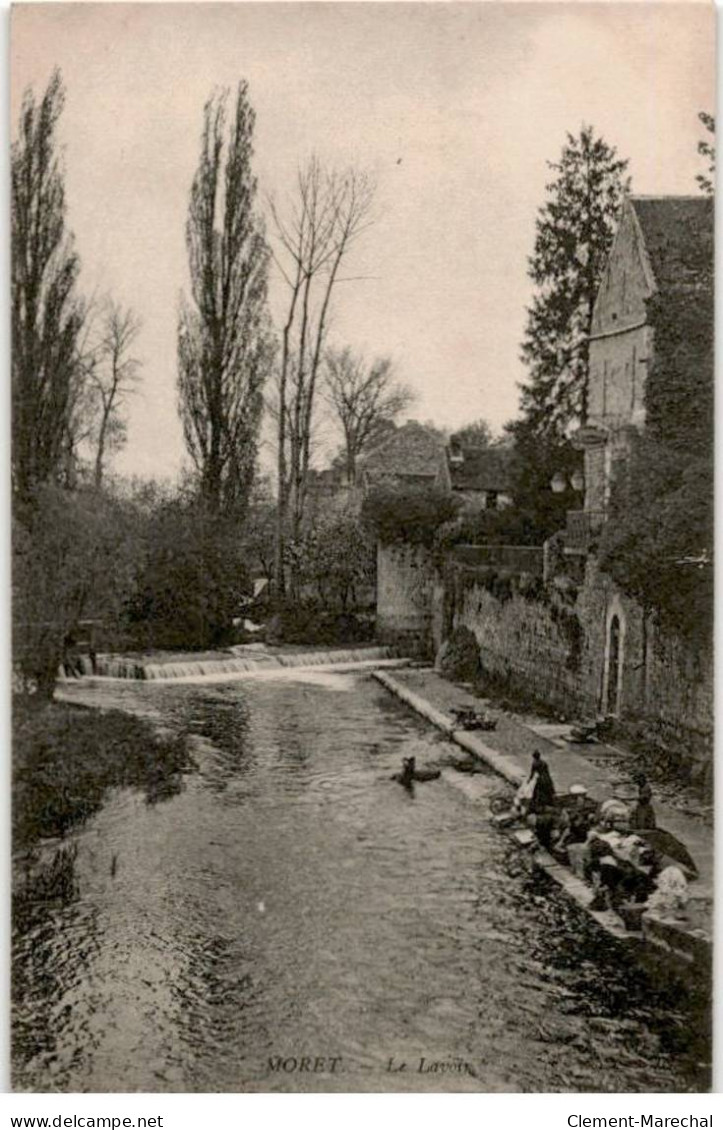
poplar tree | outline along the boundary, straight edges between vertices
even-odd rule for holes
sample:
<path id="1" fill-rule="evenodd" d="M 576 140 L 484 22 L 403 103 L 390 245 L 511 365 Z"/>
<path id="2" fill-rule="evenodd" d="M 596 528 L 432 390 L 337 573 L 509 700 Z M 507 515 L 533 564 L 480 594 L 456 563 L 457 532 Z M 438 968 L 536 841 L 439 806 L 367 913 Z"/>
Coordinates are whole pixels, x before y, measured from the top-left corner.
<path id="1" fill-rule="evenodd" d="M 66 221 L 64 172 L 57 139 L 57 129 L 66 96 L 60 72 L 56 70 L 39 102 L 31 90 L 26 91 L 21 107 L 18 134 L 11 151 L 11 304 L 12 446 L 12 479 L 16 497 L 25 502 L 45 483 L 62 481 L 64 467 L 73 454 L 72 418 L 83 378 L 79 350 L 86 309 L 77 288 L 80 265 Z"/>
<path id="2" fill-rule="evenodd" d="M 183 303 L 178 323 L 178 383 L 180 411 L 186 444 L 198 476 L 201 501 L 210 513 L 239 514 L 245 508 L 253 481 L 263 403 L 263 388 L 273 360 L 273 342 L 267 314 L 267 282 L 269 253 L 256 207 L 257 183 L 251 168 L 255 115 L 249 101 L 246 81 L 238 84 L 233 117 L 227 126 L 228 90 L 214 96 L 205 104 L 200 159 L 191 190 L 186 236 L 191 280 L 191 300 Z"/>
<path id="3" fill-rule="evenodd" d="M 538 213 L 534 251 L 527 270 L 537 289 L 528 312 L 526 331 L 522 346 L 522 358 L 529 370 L 529 379 L 521 385 L 522 428 L 529 433 L 560 438 L 572 424 L 586 420 L 589 343 L 594 302 L 612 242 L 623 197 L 630 184 L 625 175 L 628 163 L 587 125 L 576 137 L 569 133 L 559 161 L 547 163 L 555 175 L 546 187 L 548 197 Z"/>

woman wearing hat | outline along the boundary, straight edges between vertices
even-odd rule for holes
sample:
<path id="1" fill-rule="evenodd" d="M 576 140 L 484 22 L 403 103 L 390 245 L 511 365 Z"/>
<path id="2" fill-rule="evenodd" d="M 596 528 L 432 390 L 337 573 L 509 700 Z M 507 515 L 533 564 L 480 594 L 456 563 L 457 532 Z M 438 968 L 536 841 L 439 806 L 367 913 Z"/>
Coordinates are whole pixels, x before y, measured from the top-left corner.
<path id="1" fill-rule="evenodd" d="M 565 849 L 574 844 L 584 843 L 595 820 L 595 805 L 590 803 L 586 787 L 581 784 L 573 784 L 569 790 L 569 801 L 563 807 L 559 825 L 559 832 L 556 843 L 558 849 Z"/>

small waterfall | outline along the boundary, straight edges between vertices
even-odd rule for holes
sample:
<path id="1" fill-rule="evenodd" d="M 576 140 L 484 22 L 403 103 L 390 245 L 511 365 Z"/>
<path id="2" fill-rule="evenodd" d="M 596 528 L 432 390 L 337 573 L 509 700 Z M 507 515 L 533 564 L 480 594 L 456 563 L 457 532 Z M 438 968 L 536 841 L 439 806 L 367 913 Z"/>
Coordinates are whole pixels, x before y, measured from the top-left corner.
<path id="1" fill-rule="evenodd" d="M 119 679 L 136 679 L 156 681 L 251 674 L 288 668 L 329 667 L 344 667 L 392 660 L 397 657 L 392 647 L 376 646 L 290 652 L 268 650 L 259 645 L 240 645 L 229 650 L 229 655 L 197 659 L 186 658 L 176 661 L 160 663 L 151 660 L 109 655 L 98 655 L 94 673 L 90 660 L 84 657 L 81 661 L 83 675 Z"/>

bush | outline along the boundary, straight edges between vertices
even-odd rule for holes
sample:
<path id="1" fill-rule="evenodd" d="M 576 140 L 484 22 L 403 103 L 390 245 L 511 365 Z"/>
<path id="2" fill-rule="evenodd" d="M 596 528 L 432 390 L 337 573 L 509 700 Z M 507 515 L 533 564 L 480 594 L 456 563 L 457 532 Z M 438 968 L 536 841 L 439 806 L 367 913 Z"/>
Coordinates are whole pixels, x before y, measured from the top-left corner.
<path id="1" fill-rule="evenodd" d="M 136 590 L 127 605 L 127 619 L 133 634 L 145 639 L 145 646 L 201 650 L 226 645 L 234 640 L 233 619 L 238 616 L 249 587 L 246 556 L 237 523 L 209 513 L 196 500 L 177 497 L 164 502 L 149 516 L 145 539 L 145 560 L 139 572 Z"/>
<path id="2" fill-rule="evenodd" d="M 438 530 L 442 525 L 451 521 L 457 514 L 461 504 L 460 500 L 448 492 L 437 487 L 391 484 L 382 484 L 369 492 L 365 497 L 362 508 L 362 518 L 371 528 L 380 542 L 385 545 L 401 542 L 408 544 L 432 547 Z"/>
<path id="3" fill-rule="evenodd" d="M 330 611 L 321 607 L 316 602 L 305 602 L 285 609 L 274 617 L 268 626 L 266 636 L 270 642 L 302 645 L 335 646 L 368 642 L 374 638 L 374 624 L 372 619 L 349 613 Z"/>
<path id="4" fill-rule="evenodd" d="M 455 628 L 448 640 L 443 644 L 437 658 L 437 666 L 441 673 L 448 678 L 466 682 L 475 680 L 478 676 L 480 671 L 480 659 L 479 646 L 473 632 L 465 626 Z"/>
<path id="5" fill-rule="evenodd" d="M 16 506 L 13 528 L 13 662 L 25 690 L 46 698 L 52 697 L 59 667 L 63 659 L 66 643 L 81 619 L 101 616 L 111 625 L 122 615 L 123 601 L 132 590 L 138 548 L 129 507 L 111 495 L 96 491 L 68 491 L 49 486 L 40 488 L 30 503 Z"/>

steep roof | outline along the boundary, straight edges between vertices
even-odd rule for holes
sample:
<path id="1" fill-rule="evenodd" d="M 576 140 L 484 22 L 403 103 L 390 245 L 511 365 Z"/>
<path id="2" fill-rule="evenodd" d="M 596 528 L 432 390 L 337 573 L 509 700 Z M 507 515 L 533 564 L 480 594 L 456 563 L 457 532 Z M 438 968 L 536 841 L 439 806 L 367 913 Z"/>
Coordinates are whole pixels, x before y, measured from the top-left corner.
<path id="1" fill-rule="evenodd" d="M 704 284 L 712 279 L 714 248 L 714 213 L 713 198 L 705 196 L 631 196 L 630 202 L 639 225 L 652 272 L 659 291 L 663 293 L 671 289 Z"/>
<path id="2" fill-rule="evenodd" d="M 512 453 L 503 449 L 455 445 L 454 450 L 462 455 L 462 462 L 455 461 L 451 455 L 451 448 L 447 451 L 450 477 L 453 491 L 491 491 L 508 492 L 512 485 Z"/>
<path id="3" fill-rule="evenodd" d="M 391 476 L 434 479 L 438 475 L 443 448 L 441 439 L 428 429 L 415 421 L 409 421 L 394 434 L 385 440 L 363 459 L 363 469 L 370 477 Z"/>

